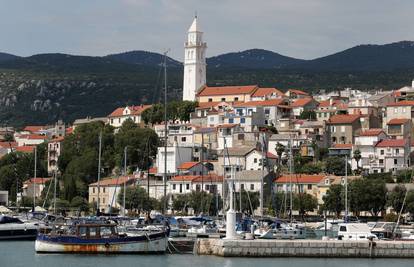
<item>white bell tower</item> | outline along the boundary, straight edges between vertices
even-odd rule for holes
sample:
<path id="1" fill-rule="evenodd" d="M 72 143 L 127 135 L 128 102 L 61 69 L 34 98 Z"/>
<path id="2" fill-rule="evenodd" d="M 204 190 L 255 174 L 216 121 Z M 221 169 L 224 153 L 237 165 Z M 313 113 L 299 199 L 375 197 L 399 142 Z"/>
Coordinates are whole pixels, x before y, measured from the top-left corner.
<path id="1" fill-rule="evenodd" d="M 207 47 L 206 43 L 203 42 L 202 35 L 203 34 L 200 30 L 197 20 L 197 16 L 196 15 L 188 31 L 188 37 L 185 43 L 184 69 L 183 90 L 183 100 L 195 101 L 197 92 L 202 86 L 206 85 L 206 63 L 205 52 Z"/>

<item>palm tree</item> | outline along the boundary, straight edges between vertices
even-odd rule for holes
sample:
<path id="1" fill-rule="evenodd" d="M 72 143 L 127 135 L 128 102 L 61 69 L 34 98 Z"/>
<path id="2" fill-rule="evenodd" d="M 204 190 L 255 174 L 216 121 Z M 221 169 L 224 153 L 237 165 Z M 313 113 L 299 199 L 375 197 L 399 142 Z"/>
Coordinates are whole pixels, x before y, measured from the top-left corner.
<path id="1" fill-rule="evenodd" d="M 361 153 L 359 149 L 356 149 L 353 154 L 353 158 L 354 158 L 357 164 L 357 169 L 359 169 L 359 162 L 361 159 L 362 158 Z"/>
<path id="2" fill-rule="evenodd" d="M 281 164 L 281 159 L 283 154 L 285 151 L 285 146 L 282 144 L 278 142 L 276 145 L 276 151 L 278 158 L 278 164 L 279 168 Z"/>

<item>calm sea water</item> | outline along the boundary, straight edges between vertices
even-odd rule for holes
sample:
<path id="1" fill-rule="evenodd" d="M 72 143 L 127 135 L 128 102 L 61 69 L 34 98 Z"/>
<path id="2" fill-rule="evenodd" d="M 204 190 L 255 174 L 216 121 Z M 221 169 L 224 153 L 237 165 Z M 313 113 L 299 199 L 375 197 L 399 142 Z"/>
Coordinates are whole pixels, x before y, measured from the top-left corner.
<path id="1" fill-rule="evenodd" d="M 392 259 L 325 259 L 303 258 L 225 258 L 210 256 L 176 255 L 117 255 L 113 256 L 101 255 L 71 255 L 45 254 L 37 255 L 34 251 L 34 242 L 23 241 L 19 242 L 0 242 L 0 266 L 9 267 L 19 266 L 26 267 L 71 267 L 96 266 L 103 267 L 108 266 L 113 267 L 134 266 L 169 267 L 167 266 L 188 267 L 194 266 L 199 267 L 263 267 L 267 266 L 276 267 L 370 267 L 403 267 L 414 266 L 414 260 Z"/>

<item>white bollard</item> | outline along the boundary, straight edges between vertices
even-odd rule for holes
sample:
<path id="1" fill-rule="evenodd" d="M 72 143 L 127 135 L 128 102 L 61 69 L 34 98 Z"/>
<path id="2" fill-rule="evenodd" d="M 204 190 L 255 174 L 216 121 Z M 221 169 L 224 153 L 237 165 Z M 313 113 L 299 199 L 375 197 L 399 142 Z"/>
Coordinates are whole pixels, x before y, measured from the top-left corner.
<path id="1" fill-rule="evenodd" d="M 233 210 L 231 209 L 227 211 L 226 218 L 226 235 L 225 239 L 235 239 L 236 237 L 236 212 Z"/>

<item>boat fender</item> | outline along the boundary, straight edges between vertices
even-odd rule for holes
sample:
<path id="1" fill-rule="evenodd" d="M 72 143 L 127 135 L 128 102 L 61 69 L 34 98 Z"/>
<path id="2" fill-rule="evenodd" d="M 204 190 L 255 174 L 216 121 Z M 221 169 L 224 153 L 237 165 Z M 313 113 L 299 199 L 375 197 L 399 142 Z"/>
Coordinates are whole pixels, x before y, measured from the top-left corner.
<path id="1" fill-rule="evenodd" d="M 105 243 L 104 247 L 105 245 L 105 248 L 109 248 L 110 246 L 110 244 L 109 243 Z"/>

